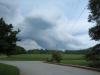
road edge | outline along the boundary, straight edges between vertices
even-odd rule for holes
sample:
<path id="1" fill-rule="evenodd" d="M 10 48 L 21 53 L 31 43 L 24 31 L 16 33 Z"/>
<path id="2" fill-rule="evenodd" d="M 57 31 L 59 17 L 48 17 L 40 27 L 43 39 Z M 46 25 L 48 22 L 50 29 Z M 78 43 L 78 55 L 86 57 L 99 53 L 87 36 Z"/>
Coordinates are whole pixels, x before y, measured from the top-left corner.
<path id="1" fill-rule="evenodd" d="M 45 63 L 58 65 L 65 66 L 73 67 L 85 69 L 95 71 L 100 72 L 100 69 L 89 67 L 77 65 L 67 64 L 63 64 L 51 62 L 43 62 Z"/>

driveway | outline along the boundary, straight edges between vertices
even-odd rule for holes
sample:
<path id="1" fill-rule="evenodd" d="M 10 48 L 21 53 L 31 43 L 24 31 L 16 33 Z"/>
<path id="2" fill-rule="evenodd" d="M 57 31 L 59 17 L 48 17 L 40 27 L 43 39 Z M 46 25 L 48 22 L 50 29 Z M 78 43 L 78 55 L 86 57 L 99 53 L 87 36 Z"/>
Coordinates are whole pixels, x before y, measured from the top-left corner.
<path id="1" fill-rule="evenodd" d="M 88 70 L 78 68 L 72 67 L 63 66 L 50 64 L 44 63 L 40 61 L 0 61 L 0 63 L 3 63 L 12 65 L 16 66 L 20 69 L 21 75 L 100 75 L 100 72 L 99 72 Z"/>

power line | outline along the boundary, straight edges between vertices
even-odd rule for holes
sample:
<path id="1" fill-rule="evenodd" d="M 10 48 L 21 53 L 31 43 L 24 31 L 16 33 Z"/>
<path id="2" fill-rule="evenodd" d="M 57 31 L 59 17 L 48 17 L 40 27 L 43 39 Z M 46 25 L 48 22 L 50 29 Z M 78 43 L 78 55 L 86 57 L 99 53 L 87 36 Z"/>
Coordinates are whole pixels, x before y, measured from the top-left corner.
<path id="1" fill-rule="evenodd" d="M 87 4 L 83 9 L 79 16 L 78 17 L 76 23 L 73 24 L 76 25 L 77 25 L 78 21 L 82 18 L 81 17 L 86 9 L 87 9 Z M 80 2 L 82 0 L 77 0 Z"/>
<path id="2" fill-rule="evenodd" d="M 70 26 L 72 30 L 73 28 L 74 32 L 78 27 L 78 23 L 86 9 L 87 9 L 87 4 L 83 7 L 81 8 L 83 8 L 80 12 L 79 16 L 77 18 L 76 16 L 76 22 L 75 20 L 71 26 Z M 82 4 L 81 1 L 83 0 L 78 0 L 76 1 L 80 3 L 76 6 L 73 7 L 80 8 L 80 4 Z M 75 15 L 77 16 L 77 14 Z"/>
<path id="3" fill-rule="evenodd" d="M 86 5 L 80 14 L 77 19 L 77 21 L 75 21 L 75 22 L 72 26 L 73 30 L 74 29 L 78 28 L 76 27 L 78 22 L 81 18 L 81 17 L 86 9 L 87 9 L 87 7 Z"/>
<path id="4" fill-rule="evenodd" d="M 83 14 L 87 7 L 85 7 L 82 11 L 78 17 L 77 22 L 78 22 Z M 77 23 L 76 22 L 76 24 L 77 24 Z"/>

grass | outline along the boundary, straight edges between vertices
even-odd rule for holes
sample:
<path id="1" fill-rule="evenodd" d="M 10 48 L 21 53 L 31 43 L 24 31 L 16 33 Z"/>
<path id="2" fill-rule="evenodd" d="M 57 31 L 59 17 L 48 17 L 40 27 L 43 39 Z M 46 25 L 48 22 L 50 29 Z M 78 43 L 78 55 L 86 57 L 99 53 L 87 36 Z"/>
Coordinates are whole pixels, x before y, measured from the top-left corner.
<path id="1" fill-rule="evenodd" d="M 51 57 L 51 55 L 49 54 L 23 54 L 19 55 L 13 55 L 9 57 L 4 56 L 0 56 L 0 60 L 13 60 L 26 61 L 44 61 Z M 63 53 L 62 58 L 61 64 L 71 64 L 76 65 L 87 66 L 88 62 L 86 61 L 85 60 L 84 55 L 80 54 L 64 54 Z"/>
<path id="2" fill-rule="evenodd" d="M 63 60 L 62 59 L 61 64 L 66 64 L 77 65 L 84 66 L 88 66 L 88 62 L 85 60 Z"/>
<path id="3" fill-rule="evenodd" d="M 22 54 L 20 55 L 13 55 L 8 57 L 6 56 L 0 56 L 0 60 L 24 60 L 28 61 L 29 59 L 29 61 L 40 60 L 45 60 L 51 57 L 51 55 L 49 54 Z M 84 55 L 80 54 L 63 54 L 62 56 L 62 60 L 84 60 Z"/>
<path id="4" fill-rule="evenodd" d="M 5 64 L 1 64 L 0 62 L 0 75 L 19 75 L 19 71 L 18 68 L 15 67 L 10 65 Z"/>
<path id="5" fill-rule="evenodd" d="M 36 61 L 34 60 L 38 61 L 42 61 L 45 60 L 51 56 L 50 54 L 22 54 L 20 55 L 13 55 L 8 57 L 2 56 L 1 55 L 0 60 L 13 60 L 26 61 Z"/>
<path id="6" fill-rule="evenodd" d="M 84 55 L 82 54 L 63 54 L 62 57 L 63 60 L 84 60 Z"/>
<path id="7" fill-rule="evenodd" d="M 85 60 L 85 56 L 81 54 L 64 54 L 62 57 L 61 65 L 62 64 L 68 64 L 77 65 L 84 66 L 88 66 L 88 63 L 90 63 Z"/>

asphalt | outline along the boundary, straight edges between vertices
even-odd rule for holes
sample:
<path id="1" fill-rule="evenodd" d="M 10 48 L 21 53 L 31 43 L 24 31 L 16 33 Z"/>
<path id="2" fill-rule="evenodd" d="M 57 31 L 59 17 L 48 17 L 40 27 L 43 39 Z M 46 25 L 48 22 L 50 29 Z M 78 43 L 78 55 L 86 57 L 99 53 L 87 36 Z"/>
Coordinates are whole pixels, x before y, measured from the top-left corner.
<path id="1" fill-rule="evenodd" d="M 23 75 L 100 75 L 100 72 L 93 71 L 79 68 L 72 67 L 64 66 L 57 65 L 44 63 L 41 61 L 0 61 L 0 63 L 3 63 L 12 65 L 17 66 L 20 70 L 20 74 Z"/>

